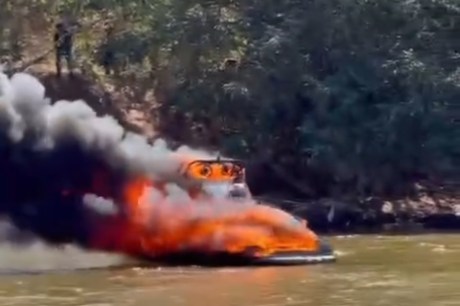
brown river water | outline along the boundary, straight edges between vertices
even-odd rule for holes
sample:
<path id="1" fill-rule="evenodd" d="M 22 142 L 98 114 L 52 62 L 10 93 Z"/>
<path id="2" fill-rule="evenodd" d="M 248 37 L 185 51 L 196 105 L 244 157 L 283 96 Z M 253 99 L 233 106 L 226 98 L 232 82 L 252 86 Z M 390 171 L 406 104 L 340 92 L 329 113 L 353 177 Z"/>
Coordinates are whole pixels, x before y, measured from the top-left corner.
<path id="1" fill-rule="evenodd" d="M 193 306 L 213 305 L 220 306 L 274 306 L 281 305 L 330 306 L 460 306 L 460 235 L 441 235 L 395 236 L 358 236 L 328 238 L 338 253 L 338 261 L 333 264 L 287 267 L 237 268 L 160 268 L 118 267 L 128 260 L 112 255 L 87 253 L 68 246 L 59 252 L 38 244 L 18 250 L 6 245 L 0 246 L 0 305 L 43 306 L 73 305 L 100 306 L 188 305 Z"/>

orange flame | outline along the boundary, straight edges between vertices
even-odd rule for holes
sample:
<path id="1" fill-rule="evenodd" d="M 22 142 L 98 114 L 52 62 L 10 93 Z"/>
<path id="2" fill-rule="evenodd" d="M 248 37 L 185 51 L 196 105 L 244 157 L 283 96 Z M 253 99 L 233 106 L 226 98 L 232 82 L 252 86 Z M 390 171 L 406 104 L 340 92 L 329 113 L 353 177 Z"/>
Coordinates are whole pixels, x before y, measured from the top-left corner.
<path id="1" fill-rule="evenodd" d="M 157 200 L 149 198 L 149 193 L 157 191 L 148 180 L 141 179 L 128 184 L 125 191 L 125 217 L 109 228 L 105 227 L 100 231 L 94 243 L 100 248 L 122 251 L 134 255 L 152 257 L 185 251 L 243 253 L 249 249 L 254 250 L 256 255 L 265 256 L 278 251 L 300 250 L 307 251 L 315 251 L 318 246 L 318 237 L 301 223 L 295 221 L 292 216 L 280 210 L 271 207 L 249 203 L 242 203 L 226 200 L 197 202 L 189 199 L 180 201 L 162 198 L 158 195 Z"/>
<path id="2" fill-rule="evenodd" d="M 210 162 L 204 162 L 196 161 L 194 162 L 188 163 L 188 166 L 186 170 L 186 175 L 192 178 L 200 180 L 213 181 L 229 181 L 233 180 L 238 176 L 239 172 L 244 170 L 232 163 Z"/>

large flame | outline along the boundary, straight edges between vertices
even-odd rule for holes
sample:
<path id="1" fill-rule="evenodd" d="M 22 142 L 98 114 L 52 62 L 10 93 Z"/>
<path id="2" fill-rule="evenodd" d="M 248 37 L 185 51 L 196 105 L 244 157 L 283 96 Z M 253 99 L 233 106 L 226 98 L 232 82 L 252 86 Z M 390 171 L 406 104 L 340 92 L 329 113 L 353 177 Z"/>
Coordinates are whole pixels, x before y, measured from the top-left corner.
<path id="1" fill-rule="evenodd" d="M 154 257 L 192 251 L 209 253 L 222 252 L 241 254 L 251 250 L 253 255 L 260 256 L 266 256 L 279 251 L 315 251 L 318 246 L 318 237 L 302 223 L 283 211 L 267 206 L 248 202 L 242 203 L 229 200 L 206 200 L 200 201 L 189 199 L 166 199 L 159 194 L 157 189 L 147 179 L 140 179 L 127 184 L 125 191 L 125 215 L 123 219 L 99 230 L 94 244 L 99 248 L 121 251 L 138 256 Z"/>

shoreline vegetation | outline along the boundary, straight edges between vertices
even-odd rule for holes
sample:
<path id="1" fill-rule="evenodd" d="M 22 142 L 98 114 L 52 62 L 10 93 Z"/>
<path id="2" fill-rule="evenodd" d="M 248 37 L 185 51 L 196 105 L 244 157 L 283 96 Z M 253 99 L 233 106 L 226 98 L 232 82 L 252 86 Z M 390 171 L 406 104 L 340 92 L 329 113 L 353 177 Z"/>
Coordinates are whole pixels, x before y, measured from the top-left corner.
<path id="1" fill-rule="evenodd" d="M 352 1 L 348 3 L 332 0 L 298 2 L 290 1 L 129 1 L 31 1 L 25 2 L 6 0 L 0 16 L 0 56 L 8 72 L 26 71 L 40 77 L 52 99 L 84 99 L 99 113 L 111 114 L 125 126 L 150 138 L 164 137 L 176 143 L 221 150 L 225 154 L 248 161 L 248 182 L 254 195 L 307 219 L 315 231 L 327 233 L 378 232 L 448 230 L 460 230 L 460 137 L 458 100 L 460 96 L 460 5 L 454 1 Z M 75 37 L 75 77 L 55 76 L 52 38 L 54 25 L 63 15 L 83 25 Z M 105 76 L 100 57 L 108 50 L 114 52 L 113 73 Z"/>

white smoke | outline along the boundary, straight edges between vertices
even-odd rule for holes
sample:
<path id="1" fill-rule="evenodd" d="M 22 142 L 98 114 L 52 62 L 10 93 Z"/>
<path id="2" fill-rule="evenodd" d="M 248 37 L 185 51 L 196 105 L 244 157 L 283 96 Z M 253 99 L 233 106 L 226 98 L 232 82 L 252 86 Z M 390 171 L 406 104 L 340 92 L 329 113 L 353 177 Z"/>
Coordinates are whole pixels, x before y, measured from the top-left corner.
<path id="1" fill-rule="evenodd" d="M 119 210 L 117 205 L 110 199 L 109 199 L 92 194 L 87 194 L 83 196 L 83 204 L 90 209 L 103 215 L 115 215 L 119 213 Z"/>
<path id="2" fill-rule="evenodd" d="M 27 244 L 31 241 L 35 240 L 35 236 L 33 234 L 26 231 L 21 230 L 16 227 L 7 219 L 0 219 L 0 243 L 2 243 L 9 242 L 14 240 L 16 245 Z"/>
<path id="3" fill-rule="evenodd" d="M 134 264 L 133 260 L 131 260 L 121 255 L 85 250 L 73 245 L 63 245 L 59 247 L 49 245 L 31 233 L 20 229 L 15 226 L 7 219 L 0 219 L 0 274 L 7 273 L 40 272 L 55 270 L 66 270 L 83 269 L 116 266 L 124 264 Z"/>
<path id="4" fill-rule="evenodd" d="M 16 110 L 13 104 L 16 98 L 16 91 L 6 75 L 0 72 L 0 122 L 2 130 L 5 130 L 10 138 L 14 141 L 19 141 L 23 136 L 23 130 L 21 127 L 21 117 Z"/>
<path id="5" fill-rule="evenodd" d="M 216 155 L 200 150 L 195 150 L 185 146 L 181 147 L 173 152 L 162 139 L 156 140 L 153 144 L 149 144 L 146 138 L 141 135 L 126 131 L 112 116 L 98 116 L 92 108 L 83 100 L 71 101 L 62 100 L 52 103 L 45 95 L 45 89 L 38 79 L 31 75 L 24 73 L 18 73 L 9 78 L 0 71 L 0 132 L 5 131 L 12 142 L 18 143 L 24 140 L 28 133 L 34 135 L 34 147 L 38 150 L 51 150 L 62 141 L 68 139 L 77 139 L 83 148 L 93 151 L 103 153 L 108 163 L 116 167 L 122 167 L 137 173 L 145 173 L 149 178 L 170 179 L 176 175 L 181 163 L 179 155 L 187 155 L 193 158 L 212 158 Z"/>

